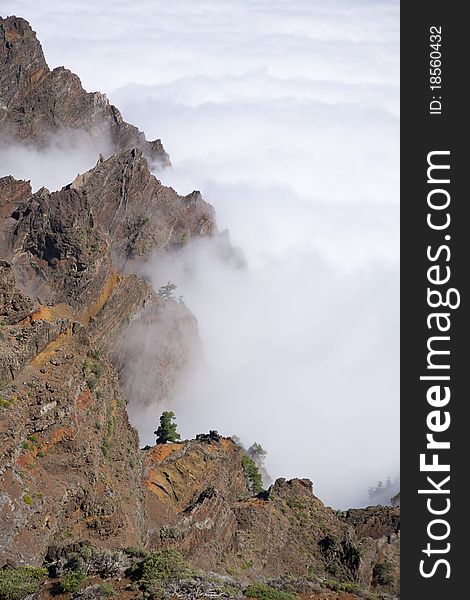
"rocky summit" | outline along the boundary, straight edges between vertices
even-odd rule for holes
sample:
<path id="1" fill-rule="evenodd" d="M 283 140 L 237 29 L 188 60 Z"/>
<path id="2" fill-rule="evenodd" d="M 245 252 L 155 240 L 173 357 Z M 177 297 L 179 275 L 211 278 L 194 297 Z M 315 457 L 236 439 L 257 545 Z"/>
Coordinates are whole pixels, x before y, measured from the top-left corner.
<path id="1" fill-rule="evenodd" d="M 128 422 L 128 407 L 153 402 L 168 405 L 186 367 L 200 353 L 196 316 L 168 290 L 156 291 L 142 274 L 145 263 L 201 238 L 219 239 L 230 255 L 228 238 L 217 231 L 214 210 L 197 191 L 184 197 L 164 185 L 150 172 L 172 166 L 160 140 L 149 142 L 137 128 L 124 122 L 117 108 L 98 92 L 86 93 L 78 77 L 63 67 L 50 70 L 34 31 L 26 20 L 12 16 L 0 20 L 0 142 L 45 148 L 54 135 L 86 135 L 96 150 L 106 142 L 108 154 L 98 155 L 95 166 L 58 191 L 42 188 L 34 193 L 28 181 L 19 181 L 8 175 L 0 179 L 0 461 L 0 599 L 31 598 L 244 598 L 288 600 L 301 596 L 320 599 L 397 598 L 399 593 L 399 506 L 334 511 L 316 497 L 309 479 L 278 480 L 265 490 L 258 489 L 257 466 L 237 442 L 213 432 L 188 440 L 163 443 L 141 449 L 137 432 Z M 143 332 L 152 335 L 152 350 L 146 349 Z"/>

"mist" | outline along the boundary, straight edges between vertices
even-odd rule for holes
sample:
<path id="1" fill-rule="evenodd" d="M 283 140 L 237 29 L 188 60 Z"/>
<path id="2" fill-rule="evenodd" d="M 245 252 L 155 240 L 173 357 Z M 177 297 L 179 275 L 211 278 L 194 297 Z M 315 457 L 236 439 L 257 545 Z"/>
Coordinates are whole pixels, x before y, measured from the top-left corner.
<path id="1" fill-rule="evenodd" d="M 398 284 L 396 270 L 377 264 L 360 273 L 339 274 L 318 256 L 312 264 L 312 254 L 275 258 L 261 267 L 233 268 L 217 258 L 210 242 L 200 242 L 186 248 L 180 253 L 146 266 L 156 288 L 169 280 L 173 281 L 198 320 L 204 355 L 194 371 L 189 373 L 176 398 L 169 405 L 176 413 L 180 432 L 186 437 L 215 428 L 225 435 L 238 435 L 247 446 L 258 440 L 267 451 L 267 469 L 273 477 L 307 476 L 313 478 L 317 495 L 338 507 L 366 503 L 368 486 L 388 473 L 397 473 L 396 461 L 387 442 L 398 434 L 398 419 L 392 399 L 398 392 L 398 379 L 392 371 L 396 361 L 394 338 L 397 314 L 392 312 L 384 320 L 383 307 L 395 293 Z M 152 426 L 158 409 L 154 406 L 135 418 L 144 443 L 153 443 Z"/>
<path id="2" fill-rule="evenodd" d="M 40 149 L 31 145 L 23 144 L 16 142 L 11 139 L 0 138 L 0 177 L 10 175 L 18 179 L 30 181 L 33 193 L 44 186 L 53 191 L 60 189 L 64 186 L 73 181 L 78 174 L 86 172 L 95 165 L 101 153 L 105 157 L 109 156 L 112 147 L 107 139 L 94 140 L 86 132 L 78 130 L 61 130 L 50 137 L 45 145 Z"/>
<path id="3" fill-rule="evenodd" d="M 63 64 L 80 75 L 86 89 L 104 91 L 126 119 L 145 131 L 147 139 L 161 137 L 175 168 L 158 173 L 158 178 L 184 195 L 196 188 L 216 207 L 219 229 L 228 228 L 234 245 L 242 249 L 248 266 L 238 270 L 219 259 L 210 242 L 187 245 L 177 256 L 151 261 L 146 272 L 157 288 L 171 279 L 198 320 L 204 359 L 187 377 L 172 405 L 183 437 L 211 429 L 238 435 L 247 446 L 257 440 L 269 452 L 265 463 L 272 477 L 310 477 L 316 494 L 326 502 L 340 508 L 367 503 L 367 489 L 381 479 L 398 477 L 399 419 L 399 209 L 398 199 L 399 86 L 399 3 L 394 1 L 230 0 L 224 3 L 209 0 L 199 3 L 137 0 L 131 5 L 118 1 L 67 3 L 24 0 L 6 0 L 2 12 L 26 16 L 39 35 L 51 67 Z M 40 168 L 45 155 L 22 158 L 25 177 L 53 189 L 94 164 L 81 165 L 82 155 L 69 152 L 53 174 Z M 153 443 L 153 432 L 161 406 L 146 418 L 133 408 L 132 415 L 144 443 Z M 26 174 L 28 159 L 35 174 Z"/>

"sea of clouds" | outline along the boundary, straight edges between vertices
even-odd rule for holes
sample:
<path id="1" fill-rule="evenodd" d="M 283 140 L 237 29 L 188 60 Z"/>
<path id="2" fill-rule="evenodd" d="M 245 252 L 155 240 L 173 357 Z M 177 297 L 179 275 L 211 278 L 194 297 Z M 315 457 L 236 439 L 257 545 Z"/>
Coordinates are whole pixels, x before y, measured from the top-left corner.
<path id="1" fill-rule="evenodd" d="M 399 3 L 394 0 L 175 0 L 93 1 L 4 0 L 1 13 L 25 16 L 39 35 L 50 67 L 64 65 L 79 74 L 86 89 L 103 91 L 121 110 L 125 119 L 144 130 L 148 139 L 161 138 L 175 167 L 156 175 L 183 195 L 197 188 L 216 208 L 219 227 L 229 229 L 233 244 L 241 248 L 248 262 L 246 270 L 234 270 L 218 260 L 207 243 L 189 247 L 172 261 L 154 263 L 149 273 L 157 287 L 171 278 L 198 319 L 206 366 L 191 373 L 172 406 L 184 437 L 214 428 L 228 435 L 237 433 L 247 445 L 258 440 L 268 451 L 267 466 L 273 476 L 310 476 L 321 499 L 339 507 L 367 502 L 367 487 L 398 472 L 399 422 Z M 73 148 L 58 159 L 53 150 L 38 155 L 0 154 L 0 166 L 17 176 L 31 178 L 34 187 L 60 187 L 97 160 Z M 152 442 L 158 409 L 154 418 L 137 419 L 143 443 Z"/>

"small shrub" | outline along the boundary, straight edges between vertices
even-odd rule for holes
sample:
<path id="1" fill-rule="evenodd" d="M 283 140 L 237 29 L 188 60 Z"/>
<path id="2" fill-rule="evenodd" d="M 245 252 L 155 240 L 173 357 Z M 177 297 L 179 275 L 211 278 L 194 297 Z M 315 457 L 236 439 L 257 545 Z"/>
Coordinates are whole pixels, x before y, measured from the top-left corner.
<path id="1" fill-rule="evenodd" d="M 20 600 L 31 594 L 37 593 L 40 589 L 41 585 L 47 574 L 47 569 L 31 567 L 21 567 L 12 569 L 4 569 L 0 570 L 0 600 Z"/>
<path id="2" fill-rule="evenodd" d="M 79 570 L 72 570 L 66 573 L 59 583 L 59 591 L 63 593 L 67 593 L 68 592 L 73 593 L 78 591 L 86 580 L 86 575 L 83 571 Z"/>
<path id="3" fill-rule="evenodd" d="M 91 547 L 84 547 L 76 558 L 77 562 L 77 569 L 81 570 L 88 574 L 99 574 L 102 578 L 115 577 L 121 577 L 124 573 L 129 565 L 129 560 L 125 553 L 119 550 L 110 550 Z"/>
<path id="4" fill-rule="evenodd" d="M 0 398 L 0 408 L 2 408 L 6 409 L 10 407 L 12 403 L 11 401 L 4 398 Z"/>
<path id="5" fill-rule="evenodd" d="M 33 498 L 29 495 L 23 495 L 23 502 L 29 506 L 31 506 L 33 503 Z"/>
<path id="6" fill-rule="evenodd" d="M 376 564 L 373 570 L 373 579 L 375 584 L 386 586 L 392 584 L 394 579 L 393 566 L 391 562 L 385 559 L 383 562 Z"/>
<path id="7" fill-rule="evenodd" d="M 91 392 L 95 390 L 98 383 L 96 376 L 92 375 L 91 375 L 86 378 L 86 383 Z"/>
<path id="8" fill-rule="evenodd" d="M 104 582 L 98 587 L 98 591 L 100 595 L 108 597 L 117 595 L 116 594 L 116 592 L 113 586 L 108 582 Z"/>
<path id="9" fill-rule="evenodd" d="M 324 586 L 333 591 L 338 592 L 356 593 L 360 591 L 360 587 L 355 584 L 347 582 L 340 582 L 332 579 L 328 579 L 323 582 Z"/>
<path id="10" fill-rule="evenodd" d="M 227 584 L 223 584 L 221 587 L 221 591 L 224 596 L 230 598 L 236 598 L 241 596 L 241 593 L 239 589 L 231 585 Z"/>
<path id="11" fill-rule="evenodd" d="M 163 584 L 167 583 L 173 580 L 187 578 L 191 573 L 190 569 L 179 552 L 173 549 L 163 550 L 163 551 L 150 553 L 143 561 L 140 566 L 140 586 L 146 592 L 155 597 L 161 597 L 163 593 Z"/>
<path id="12" fill-rule="evenodd" d="M 108 439 L 104 439 L 101 446 L 102 453 L 105 458 L 105 459 L 109 459 L 110 455 L 110 449 L 111 451 L 110 441 L 109 443 Z"/>
<path id="13" fill-rule="evenodd" d="M 116 419 L 114 415 L 111 415 L 108 421 L 107 426 L 107 436 L 110 437 L 114 434 L 116 422 Z"/>
<path id="14" fill-rule="evenodd" d="M 83 362 L 83 372 L 85 376 L 85 380 L 88 387 L 91 391 L 95 391 L 98 385 L 99 380 L 104 371 L 104 365 L 98 361 L 97 357 L 101 355 L 96 353 L 100 351 L 95 351 L 92 353 L 93 359 L 87 356 Z"/>
<path id="15" fill-rule="evenodd" d="M 101 363 L 95 362 L 95 364 L 94 362 L 90 368 L 90 371 L 98 378 L 102 375 L 104 371 L 104 367 Z"/>
<path id="16" fill-rule="evenodd" d="M 246 597 L 253 598 L 257 600 L 295 600 L 298 596 L 289 592 L 282 591 L 268 585 L 261 583 L 256 583 L 249 586 L 244 592 Z"/>

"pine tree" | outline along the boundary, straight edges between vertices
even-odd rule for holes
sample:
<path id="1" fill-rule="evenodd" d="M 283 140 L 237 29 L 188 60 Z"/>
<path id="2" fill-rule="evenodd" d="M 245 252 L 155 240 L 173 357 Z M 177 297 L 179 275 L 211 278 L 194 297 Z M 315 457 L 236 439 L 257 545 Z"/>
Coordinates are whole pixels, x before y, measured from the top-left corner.
<path id="1" fill-rule="evenodd" d="M 250 457 L 259 465 L 263 465 L 267 453 L 264 449 L 259 443 L 255 442 L 250 447 L 247 452 Z"/>
<path id="2" fill-rule="evenodd" d="M 168 301 L 174 299 L 173 292 L 176 290 L 177 286 L 169 280 L 165 285 L 161 286 L 158 290 L 158 294 L 164 301 Z"/>
<path id="3" fill-rule="evenodd" d="M 168 442 L 177 442 L 180 438 L 180 434 L 176 432 L 177 426 L 173 421 L 176 417 L 172 411 L 164 411 L 160 418 L 160 424 L 158 428 L 154 433 L 157 437 L 156 444 L 164 444 Z"/>

